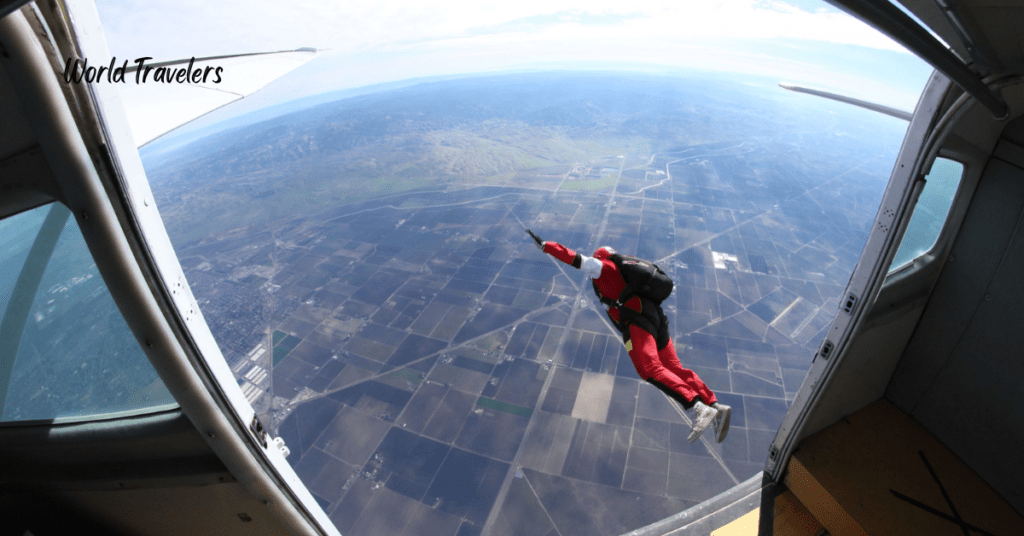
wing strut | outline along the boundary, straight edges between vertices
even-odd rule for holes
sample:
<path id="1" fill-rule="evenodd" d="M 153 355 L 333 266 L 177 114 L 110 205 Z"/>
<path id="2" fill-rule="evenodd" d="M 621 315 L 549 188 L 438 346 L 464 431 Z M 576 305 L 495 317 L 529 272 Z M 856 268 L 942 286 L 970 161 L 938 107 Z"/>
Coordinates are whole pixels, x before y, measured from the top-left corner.
<path id="1" fill-rule="evenodd" d="M 785 89 L 830 99 L 861 107 L 866 109 L 884 114 L 903 120 L 910 121 L 913 115 L 912 113 L 883 105 L 849 97 L 816 89 L 808 88 L 780 81 L 779 86 Z"/>

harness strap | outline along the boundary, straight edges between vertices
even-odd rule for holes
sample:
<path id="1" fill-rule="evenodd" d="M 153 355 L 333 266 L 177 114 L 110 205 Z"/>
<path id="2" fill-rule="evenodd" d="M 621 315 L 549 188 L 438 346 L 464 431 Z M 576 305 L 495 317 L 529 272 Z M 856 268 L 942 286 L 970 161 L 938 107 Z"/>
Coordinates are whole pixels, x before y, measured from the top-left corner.
<path id="1" fill-rule="evenodd" d="M 620 323 L 628 334 L 628 325 L 634 325 L 646 331 L 657 339 L 659 323 L 653 321 L 642 313 L 638 313 L 626 307 L 619 307 Z"/>

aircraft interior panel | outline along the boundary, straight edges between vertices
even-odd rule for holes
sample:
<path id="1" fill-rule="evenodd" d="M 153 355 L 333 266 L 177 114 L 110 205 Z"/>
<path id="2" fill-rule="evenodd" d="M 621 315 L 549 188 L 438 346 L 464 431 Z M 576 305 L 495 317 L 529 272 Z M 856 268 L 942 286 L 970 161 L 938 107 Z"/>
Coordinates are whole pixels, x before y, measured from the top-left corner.
<path id="1" fill-rule="evenodd" d="M 44 157 L 39 152 L 37 140 L 20 101 L 17 97 L 6 69 L 0 69 L 0 116 L 3 120 L 3 127 L 0 131 L 0 191 L 4 192 L 0 216 L 6 216 L 41 204 L 54 197 L 56 189 Z"/>
<path id="2" fill-rule="evenodd" d="M 848 352 L 849 359 L 844 359 L 837 365 L 832 381 L 842 388 L 832 390 L 820 400 L 802 433 L 802 437 L 807 437 L 884 395 L 891 377 L 917 327 L 937 280 L 947 263 L 950 249 L 963 222 L 987 159 L 987 154 L 957 136 L 943 132 L 942 124 L 937 124 L 932 138 L 942 140 L 927 142 L 936 146 L 930 151 L 936 158 L 944 158 L 963 164 L 963 172 L 944 223 L 932 248 L 902 267 L 892 266 L 884 282 Z M 943 113 L 952 109 L 960 93 L 954 89 L 938 109 Z M 920 175 L 926 175 L 932 164 L 924 163 Z M 912 207 L 920 199 L 916 197 L 910 201 Z M 917 196 L 921 195 L 922 187 L 917 187 Z"/>
<path id="3" fill-rule="evenodd" d="M 231 483 L 237 484 L 188 419 L 178 409 L 152 414 L 89 422 L 54 424 L 44 422 L 6 427 L 0 430 L 0 451 L 7 464 L 0 486 L 0 516 L 10 530 L 29 530 L 40 535 L 82 530 L 80 524 L 93 525 L 110 534 L 145 532 L 145 516 L 178 516 L 173 522 L 153 527 L 170 534 L 184 528 L 224 523 L 212 505 L 229 506 L 223 500 L 230 494 L 237 503 L 242 490 L 211 492 Z M 209 509 L 196 511 L 191 516 L 180 516 L 179 502 L 196 495 L 207 496 Z M 163 494 L 163 500 L 154 502 L 141 510 L 132 509 L 124 500 L 144 491 Z M 240 526 L 241 519 L 229 519 Z"/>
<path id="4" fill-rule="evenodd" d="M 4 119 L 4 128 L 0 130 L 0 146 L 4 151 L 4 157 L 27 150 L 36 144 L 34 134 L 18 99 L 14 97 L 14 90 L 6 70 L 0 70 L 0 114 Z"/>
<path id="5" fill-rule="evenodd" d="M 1018 446 L 1024 442 L 1024 406 L 1018 394 L 1024 366 L 1019 353 L 1024 340 L 1019 324 L 1024 296 L 1019 276 L 1024 270 L 1024 169 L 996 157 L 990 160 L 975 194 L 971 208 L 951 252 L 951 259 L 940 276 L 928 305 L 886 392 L 886 397 L 925 426 L 1018 510 L 1024 510 L 1024 497 L 1018 484 L 1024 480 L 1024 469 L 1012 460 L 1020 459 Z M 1016 132 L 1024 123 L 1019 119 L 1006 128 L 1008 132 Z"/>
<path id="6" fill-rule="evenodd" d="M 849 355 L 857 358 L 844 361 L 835 372 L 834 381 L 842 387 L 830 391 L 821 401 L 805 429 L 810 435 L 832 424 L 839 418 L 867 405 L 883 396 L 892 373 L 901 355 L 901 351 L 913 331 L 922 312 L 922 306 L 917 306 L 902 312 L 899 316 L 883 324 L 866 329 L 860 333 L 849 351 Z"/>
<path id="7" fill-rule="evenodd" d="M 191 536 L 219 536 L 227 534 L 272 535 L 288 534 L 261 505 L 259 500 L 249 493 L 237 481 L 215 485 L 163 486 L 117 491 L 98 491 L 64 490 L 58 494 L 92 518 L 130 534 L 142 536 L 159 536 L 169 534 L 187 534 Z"/>
<path id="8" fill-rule="evenodd" d="M 918 422 L 1020 513 L 1024 509 L 1019 482 L 1024 481 L 1017 446 L 1024 442 L 1021 402 L 1016 397 L 1023 365 L 1019 360 L 1022 289 L 1018 280 L 1024 264 L 1024 155 L 1021 143 L 1024 120 L 1000 120 L 953 88 L 935 109 L 923 143 L 910 149 L 920 160 L 903 159 L 916 125 L 912 124 L 889 186 L 893 188 L 904 166 L 915 169 L 913 181 L 920 182 L 937 156 L 964 163 L 964 172 L 948 218 L 934 248 L 911 263 L 888 274 L 875 296 L 867 292 L 869 309 L 840 355 L 823 356 L 835 362 L 827 372 L 816 376 L 814 367 L 801 388 L 801 394 L 825 389 L 804 414 L 797 440 L 804 440 L 883 397 Z M 1019 117 L 1021 107 L 1020 79 L 1007 76 L 997 87 L 1010 109 L 1009 117 Z M 883 251 L 870 252 L 870 238 L 858 271 L 869 269 L 864 263 L 893 257 Z M 910 217 L 906 212 L 891 226 L 896 237 L 902 237 Z M 866 289 L 855 270 L 848 292 Z M 919 188 L 898 206 L 913 207 L 921 193 Z M 877 224 L 883 226 L 887 202 L 883 201 Z M 890 230 L 879 227 L 875 234 L 881 237 Z M 923 114 L 919 104 L 915 121 Z"/>

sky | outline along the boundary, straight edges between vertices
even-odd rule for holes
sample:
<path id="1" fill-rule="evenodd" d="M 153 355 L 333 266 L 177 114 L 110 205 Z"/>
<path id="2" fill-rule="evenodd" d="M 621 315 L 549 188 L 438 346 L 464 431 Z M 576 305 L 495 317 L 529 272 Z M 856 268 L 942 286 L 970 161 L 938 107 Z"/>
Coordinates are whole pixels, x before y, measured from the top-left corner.
<path id="1" fill-rule="evenodd" d="M 96 0 L 111 54 L 119 60 L 150 56 L 158 60 L 313 47 L 324 50 L 314 60 L 275 81 L 256 94 L 215 114 L 216 118 L 315 94 L 413 78 L 537 69 L 605 68 L 662 72 L 704 71 L 742 73 L 822 88 L 912 111 L 931 68 L 873 29 L 820 0 L 697 0 L 637 2 L 602 0 L 536 0 L 449 2 L 347 0 L 343 2 L 239 0 L 155 0 L 142 3 L 112 0 Z"/>

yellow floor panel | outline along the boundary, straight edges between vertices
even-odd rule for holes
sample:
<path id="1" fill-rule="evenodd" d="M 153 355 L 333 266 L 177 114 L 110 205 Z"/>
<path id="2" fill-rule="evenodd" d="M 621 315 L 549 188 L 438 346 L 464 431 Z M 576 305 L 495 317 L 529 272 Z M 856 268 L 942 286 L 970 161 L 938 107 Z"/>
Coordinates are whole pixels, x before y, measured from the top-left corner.
<path id="1" fill-rule="evenodd" d="M 759 509 L 755 509 L 750 512 L 734 520 L 728 524 L 712 532 L 710 536 L 757 536 L 758 532 L 759 513 Z"/>
<path id="2" fill-rule="evenodd" d="M 998 536 L 1024 534 L 1024 520 L 978 476 L 925 429 L 889 402 L 882 398 L 803 441 L 790 462 L 785 484 L 833 536 L 852 534 L 889 535 L 957 535 L 984 531 Z"/>
<path id="3" fill-rule="evenodd" d="M 776 497 L 774 504 L 774 517 L 773 532 L 774 536 L 815 536 L 821 533 L 823 527 L 799 500 L 798 501 L 792 492 L 788 490 Z"/>

